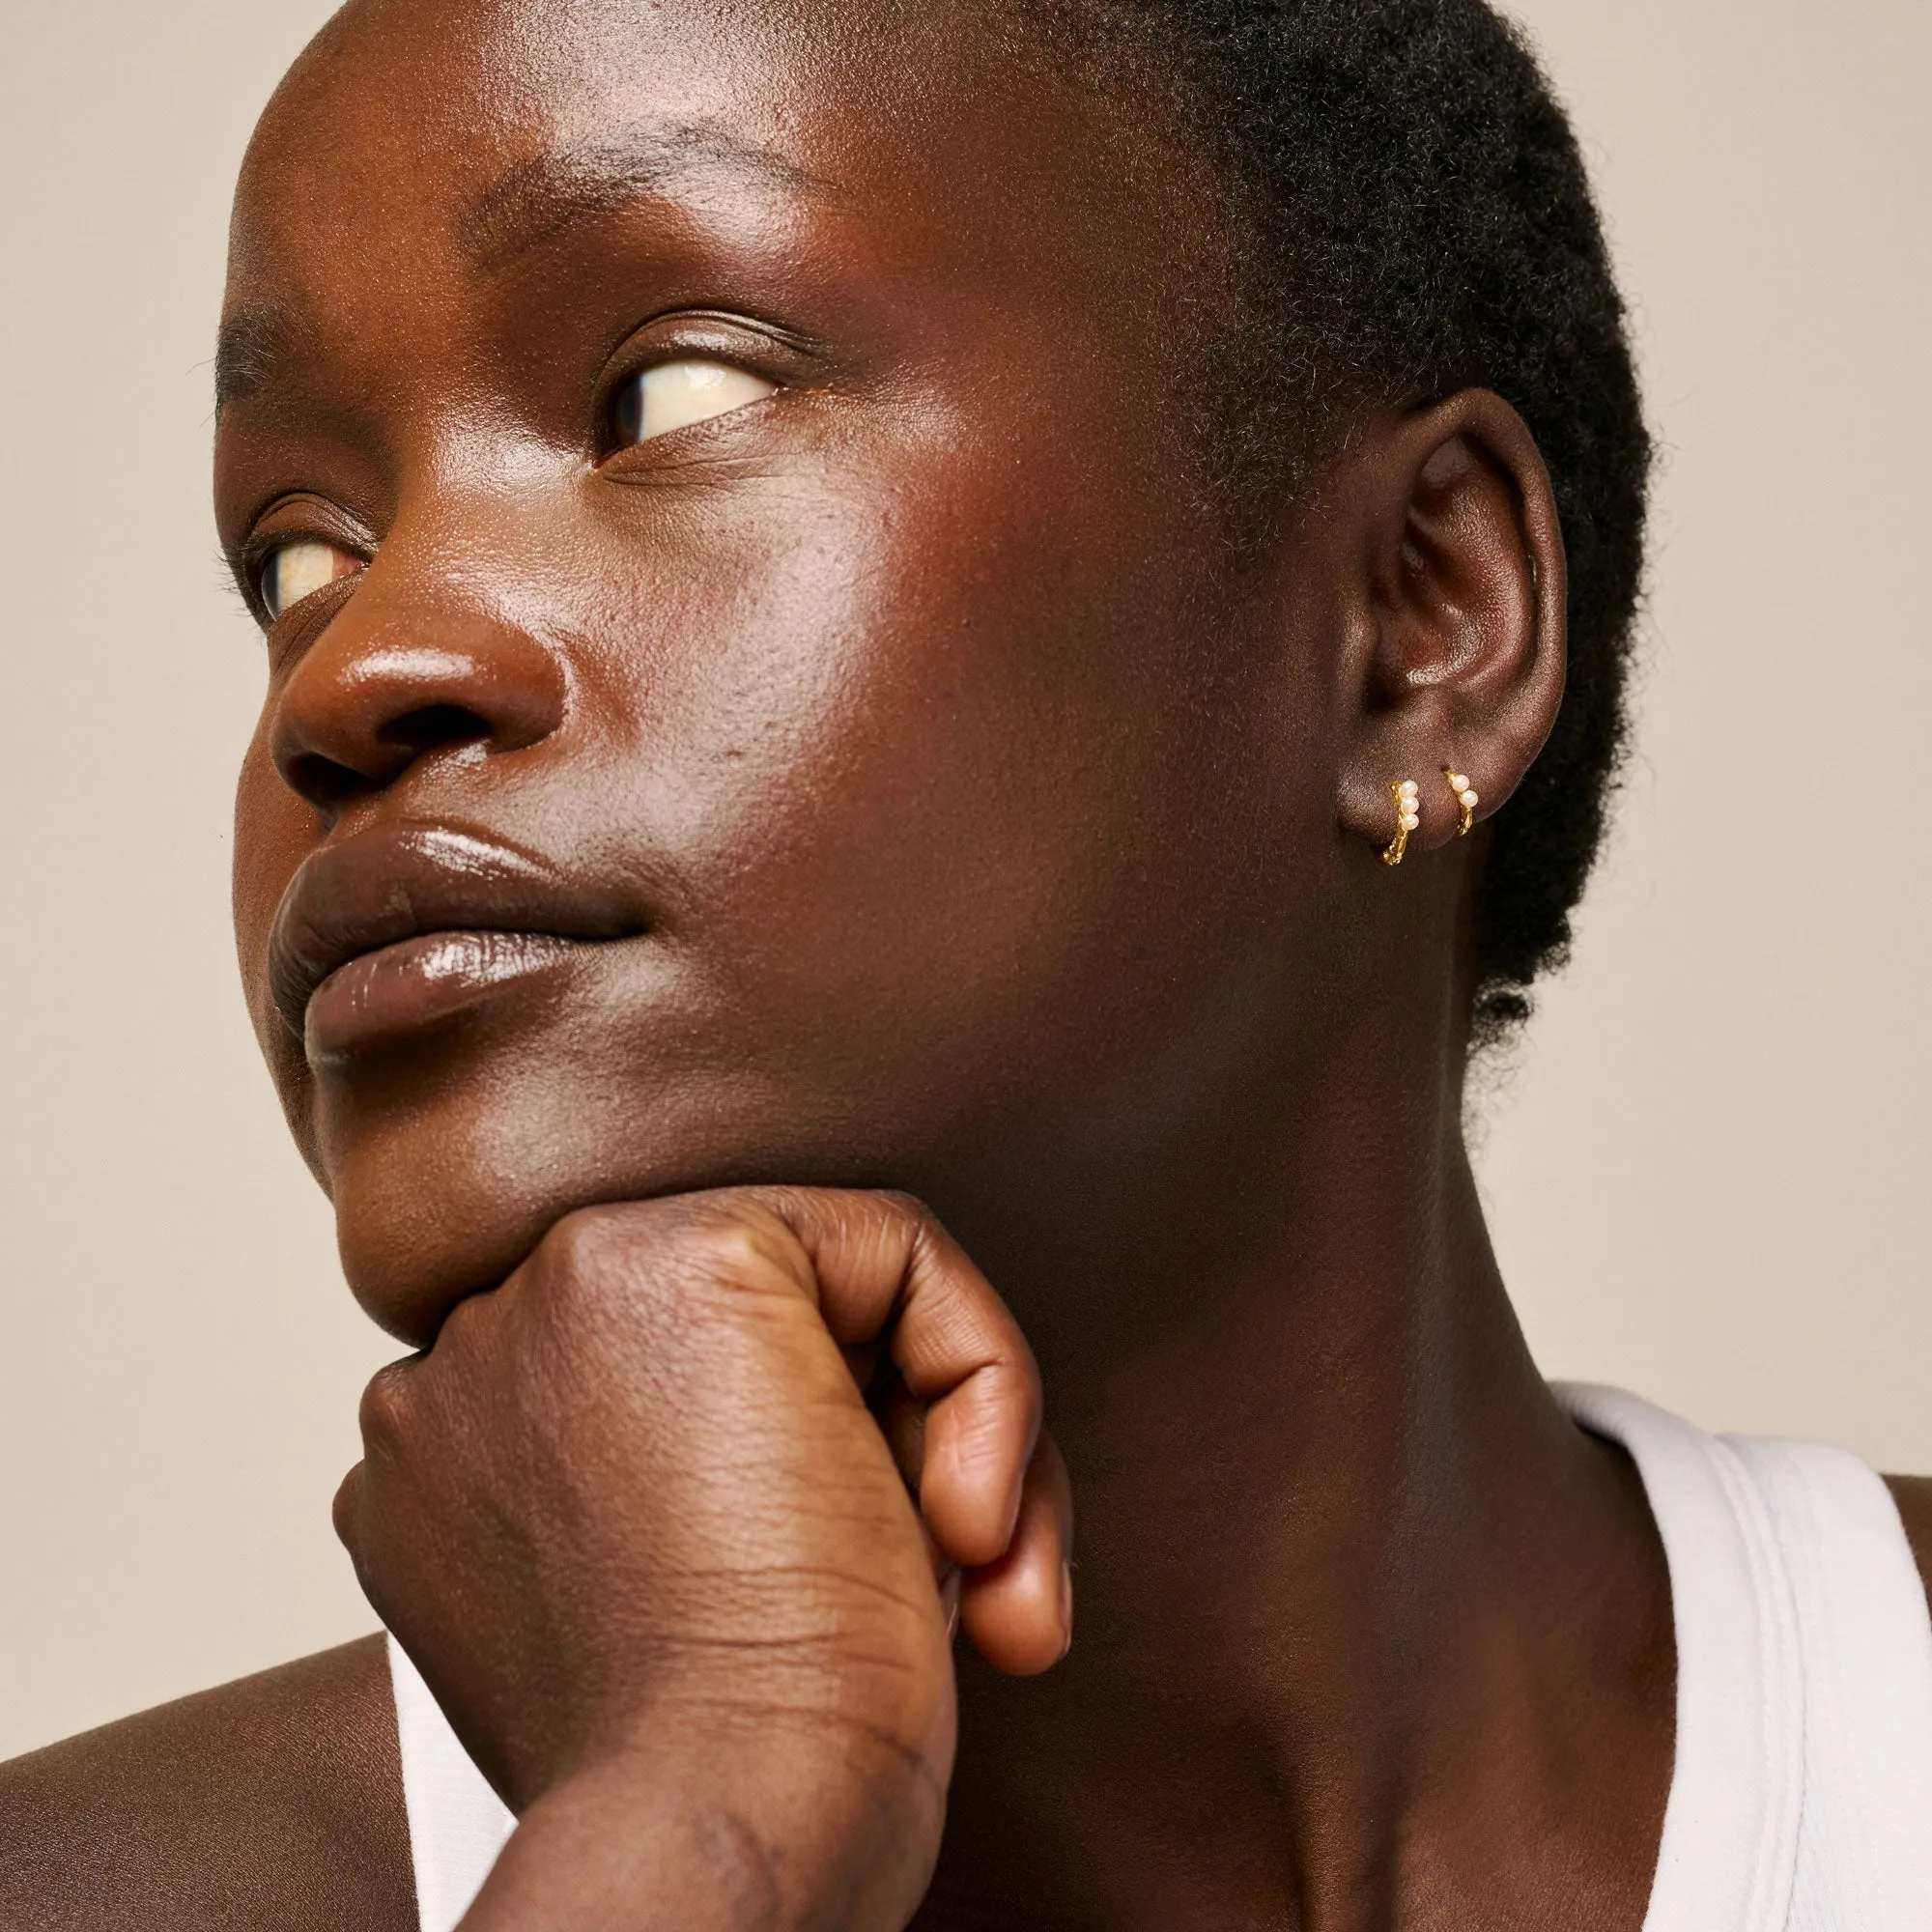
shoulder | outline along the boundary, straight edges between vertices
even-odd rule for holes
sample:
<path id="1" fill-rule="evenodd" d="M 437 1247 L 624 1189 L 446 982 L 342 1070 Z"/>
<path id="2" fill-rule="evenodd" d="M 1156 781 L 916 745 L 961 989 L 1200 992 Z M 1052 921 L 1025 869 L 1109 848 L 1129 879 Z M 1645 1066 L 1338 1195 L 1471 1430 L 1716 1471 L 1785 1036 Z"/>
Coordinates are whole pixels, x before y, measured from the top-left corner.
<path id="1" fill-rule="evenodd" d="M 1911 1477 L 1891 1476 L 1885 1479 L 1897 1506 L 1906 1536 L 1927 1592 L 1928 1601 L 1932 1603 L 1932 1477 Z"/>
<path id="2" fill-rule="evenodd" d="M 0 1924 L 42 1932 L 159 1932 L 192 1925 L 206 1932 L 414 1931 L 417 1926 L 387 1662 L 379 1636 L 130 1718 L 0 1767 Z"/>

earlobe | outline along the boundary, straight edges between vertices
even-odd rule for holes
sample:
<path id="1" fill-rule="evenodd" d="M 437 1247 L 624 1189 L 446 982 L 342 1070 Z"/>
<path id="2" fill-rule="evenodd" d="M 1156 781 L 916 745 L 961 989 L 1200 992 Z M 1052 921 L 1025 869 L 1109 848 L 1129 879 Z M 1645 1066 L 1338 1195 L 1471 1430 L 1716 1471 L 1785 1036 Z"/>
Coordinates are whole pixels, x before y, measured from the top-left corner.
<path id="1" fill-rule="evenodd" d="M 1440 772 L 1446 786 L 1417 792 L 1406 842 L 1435 850 L 1504 806 L 1548 739 L 1561 703 L 1565 673 L 1565 567 L 1559 522 L 1548 473 L 1528 429 L 1511 406 L 1490 391 L 1471 390 L 1378 426 L 1351 453 L 1338 502 L 1360 522 L 1351 552 L 1359 558 L 1357 646 L 1342 667 L 1342 698 L 1353 722 L 1338 790 L 1342 823 L 1388 856 L 1391 792 L 1413 772 Z"/>

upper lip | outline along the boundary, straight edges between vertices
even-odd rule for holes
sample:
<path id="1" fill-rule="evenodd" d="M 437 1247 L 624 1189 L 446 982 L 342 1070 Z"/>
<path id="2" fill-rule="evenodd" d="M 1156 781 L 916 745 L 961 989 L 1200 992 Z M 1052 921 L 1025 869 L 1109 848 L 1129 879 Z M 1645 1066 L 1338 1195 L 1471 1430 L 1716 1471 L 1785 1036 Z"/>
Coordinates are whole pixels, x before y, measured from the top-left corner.
<path id="1" fill-rule="evenodd" d="M 446 826 L 403 822 L 380 825 L 312 854 L 298 868 L 280 901 L 268 944 L 270 992 L 286 1027 L 299 1039 L 310 996 L 332 972 L 362 954 L 425 933 L 458 930 L 501 930 L 586 940 L 620 938 L 641 932 L 645 922 L 603 892 L 570 879 L 552 864 L 492 838 Z"/>

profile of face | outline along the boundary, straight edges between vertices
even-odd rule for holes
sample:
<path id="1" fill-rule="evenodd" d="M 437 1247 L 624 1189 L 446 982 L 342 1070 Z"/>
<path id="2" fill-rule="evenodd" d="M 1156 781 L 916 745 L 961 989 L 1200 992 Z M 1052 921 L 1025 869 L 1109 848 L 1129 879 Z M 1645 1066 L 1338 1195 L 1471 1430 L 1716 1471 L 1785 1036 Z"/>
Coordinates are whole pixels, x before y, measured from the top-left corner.
<path id="1" fill-rule="evenodd" d="M 1046 1194 L 1125 1195 L 1220 1117 L 1241 1120 L 1348 1020 L 1377 945 L 1372 850 L 1337 821 L 1360 725 L 1335 643 L 1352 620 L 1314 519 L 1255 544 L 1233 539 L 1205 424 L 1247 408 L 1205 338 L 1230 274 L 1209 166 L 1047 56 L 1023 57 L 998 2 L 906 11 L 822 0 L 592 5 L 570 0 L 354 0 L 284 82 L 248 155 L 234 227 L 215 462 L 218 526 L 267 629 L 268 696 L 239 787 L 235 906 L 250 1009 L 298 1140 L 334 1201 L 351 1286 L 384 1324 L 416 1341 L 574 1206 L 751 1179 L 916 1188 L 971 1230 L 1025 1217 Z"/>

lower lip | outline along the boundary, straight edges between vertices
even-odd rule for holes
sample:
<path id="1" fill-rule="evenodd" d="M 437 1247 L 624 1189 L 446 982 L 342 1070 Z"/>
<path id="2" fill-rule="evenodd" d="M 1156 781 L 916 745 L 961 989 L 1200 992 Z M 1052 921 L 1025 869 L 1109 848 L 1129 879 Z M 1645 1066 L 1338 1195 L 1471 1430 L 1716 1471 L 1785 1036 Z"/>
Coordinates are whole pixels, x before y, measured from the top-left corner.
<path id="1" fill-rule="evenodd" d="M 488 930 L 437 931 L 398 942 L 352 959 L 324 980 L 309 1000 L 304 1018 L 304 1049 L 311 1065 L 341 1059 L 416 1035 L 469 1010 L 507 987 L 555 967 L 582 948 L 582 943 L 548 934 Z"/>

